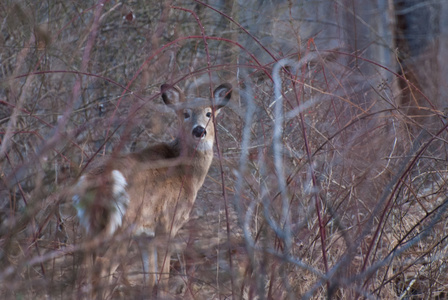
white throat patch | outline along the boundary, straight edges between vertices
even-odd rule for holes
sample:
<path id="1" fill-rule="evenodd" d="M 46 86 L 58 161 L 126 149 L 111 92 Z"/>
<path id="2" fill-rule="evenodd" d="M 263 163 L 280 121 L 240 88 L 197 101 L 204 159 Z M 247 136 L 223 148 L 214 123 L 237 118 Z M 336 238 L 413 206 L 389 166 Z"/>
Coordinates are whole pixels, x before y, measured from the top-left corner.
<path id="1" fill-rule="evenodd" d="M 204 152 L 209 151 L 213 149 L 213 140 L 208 140 L 204 138 L 195 143 L 195 149 L 198 151 Z"/>

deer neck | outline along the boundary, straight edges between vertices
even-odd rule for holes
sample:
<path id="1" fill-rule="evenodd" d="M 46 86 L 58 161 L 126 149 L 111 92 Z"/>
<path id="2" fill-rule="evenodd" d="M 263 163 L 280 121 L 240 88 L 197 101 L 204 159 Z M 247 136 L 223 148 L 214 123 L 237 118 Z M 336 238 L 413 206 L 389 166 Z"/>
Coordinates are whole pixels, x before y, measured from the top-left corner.
<path id="1" fill-rule="evenodd" d="M 174 153 L 178 153 L 178 157 L 181 162 L 180 166 L 182 167 L 183 173 L 192 177 L 198 179 L 202 182 L 204 179 L 210 167 L 213 157 L 213 149 L 208 149 L 204 150 L 192 147 L 186 143 L 183 139 L 177 137 L 171 144 Z"/>
<path id="2" fill-rule="evenodd" d="M 130 154 L 130 160 L 124 165 L 119 168 L 129 177 L 133 177 L 136 171 L 133 166 L 142 171 L 147 169 L 160 168 L 167 169 L 167 174 L 173 174 L 173 172 L 182 176 L 194 186 L 201 185 L 205 179 L 213 158 L 213 149 L 202 151 L 188 146 L 180 137 L 171 142 L 151 146 L 139 152 Z"/>

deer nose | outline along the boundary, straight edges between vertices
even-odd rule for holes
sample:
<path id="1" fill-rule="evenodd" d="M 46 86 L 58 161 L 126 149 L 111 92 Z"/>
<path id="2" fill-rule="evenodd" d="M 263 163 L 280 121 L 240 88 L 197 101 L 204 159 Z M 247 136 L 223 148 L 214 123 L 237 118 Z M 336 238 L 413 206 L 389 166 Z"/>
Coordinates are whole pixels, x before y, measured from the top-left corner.
<path id="1" fill-rule="evenodd" d="M 200 126 L 196 126 L 193 130 L 192 134 L 197 138 L 202 138 L 206 136 L 206 129 L 204 127 Z"/>

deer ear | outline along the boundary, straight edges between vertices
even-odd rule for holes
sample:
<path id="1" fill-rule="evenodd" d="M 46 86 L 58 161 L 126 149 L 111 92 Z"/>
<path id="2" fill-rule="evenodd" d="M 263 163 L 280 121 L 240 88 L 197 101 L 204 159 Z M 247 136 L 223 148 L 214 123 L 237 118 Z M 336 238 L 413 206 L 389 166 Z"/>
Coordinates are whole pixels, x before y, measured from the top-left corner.
<path id="1" fill-rule="evenodd" d="M 163 84 L 161 87 L 162 98 L 165 104 L 173 108 L 183 102 L 184 102 L 185 98 L 183 93 L 180 89 L 179 87 L 170 85 L 168 84 Z"/>
<path id="2" fill-rule="evenodd" d="M 224 83 L 219 86 L 215 89 L 213 94 L 216 107 L 217 111 L 218 110 L 226 105 L 229 101 L 231 97 L 232 87 L 232 85 L 228 83 Z"/>

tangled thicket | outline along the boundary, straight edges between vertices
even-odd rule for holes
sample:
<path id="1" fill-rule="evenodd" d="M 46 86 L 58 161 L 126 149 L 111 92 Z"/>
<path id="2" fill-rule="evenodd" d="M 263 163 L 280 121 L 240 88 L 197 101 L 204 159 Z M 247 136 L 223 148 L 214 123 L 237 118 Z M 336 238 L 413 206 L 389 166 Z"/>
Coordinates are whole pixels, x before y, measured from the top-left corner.
<path id="1" fill-rule="evenodd" d="M 151 143 L 168 140 L 174 135 L 174 118 L 161 104 L 159 88 L 164 82 L 187 87 L 230 81 L 235 88 L 230 108 L 219 116 L 215 162 L 199 194 L 189 223 L 174 242 L 179 254 L 172 258 L 172 277 L 178 276 L 185 283 L 184 297 L 196 299 L 281 299 L 337 297 L 341 299 L 447 298 L 447 214 L 447 111 L 439 99 L 437 57 L 429 41 L 412 60 L 400 55 L 414 53 L 370 23 L 364 21 L 365 11 L 355 10 L 350 1 L 297 4 L 292 1 L 249 1 L 245 4 L 234 1 L 141 1 L 85 1 L 81 4 L 63 1 L 3 1 L 0 5 L 0 85 L 0 295 L 4 298 L 50 298 L 87 297 L 80 276 L 83 252 L 88 250 L 67 193 L 86 164 L 112 151 L 127 153 Z M 138 258 L 126 257 L 135 280 L 131 289 L 113 297 L 138 297 L 144 290 Z M 367 21 L 379 23 L 383 15 L 379 12 Z M 397 21 L 405 12 L 405 8 L 397 7 Z"/>

